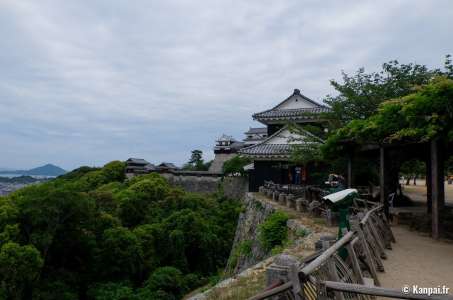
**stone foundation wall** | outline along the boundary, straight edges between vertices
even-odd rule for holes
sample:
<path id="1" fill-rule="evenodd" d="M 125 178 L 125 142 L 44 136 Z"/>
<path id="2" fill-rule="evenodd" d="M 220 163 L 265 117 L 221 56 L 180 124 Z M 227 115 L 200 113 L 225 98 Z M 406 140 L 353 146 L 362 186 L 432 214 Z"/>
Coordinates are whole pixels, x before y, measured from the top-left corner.
<path id="1" fill-rule="evenodd" d="M 225 269 L 225 273 L 230 275 L 237 274 L 267 257 L 269 253 L 263 249 L 258 238 L 258 229 L 268 216 L 275 212 L 275 209 L 269 204 L 256 199 L 252 193 L 247 193 L 243 200 L 244 208 L 244 212 L 241 213 L 238 220 L 234 241 L 229 260 Z M 238 250 L 244 243 L 248 244 L 250 249 L 250 253 L 239 253 Z"/>
<path id="2" fill-rule="evenodd" d="M 246 177 L 224 177 L 223 182 L 223 188 L 225 196 L 229 198 L 236 199 L 244 199 L 247 192 L 248 192 L 249 186 L 248 178 Z"/>
<path id="3" fill-rule="evenodd" d="M 216 173 L 222 172 L 223 166 L 224 163 L 228 160 L 238 155 L 234 153 L 229 154 L 223 153 L 217 153 L 219 154 L 215 154 L 215 157 L 209 169 L 210 172 L 218 172 Z"/>
<path id="4" fill-rule="evenodd" d="M 171 185 L 180 187 L 188 192 L 207 193 L 212 193 L 217 192 L 222 184 L 224 193 L 228 198 L 237 199 L 243 199 L 248 191 L 248 179 L 245 177 L 223 177 L 223 181 L 221 176 L 212 176 L 207 174 L 193 175 L 185 175 L 169 173 L 162 173 L 161 175 L 167 179 Z"/>

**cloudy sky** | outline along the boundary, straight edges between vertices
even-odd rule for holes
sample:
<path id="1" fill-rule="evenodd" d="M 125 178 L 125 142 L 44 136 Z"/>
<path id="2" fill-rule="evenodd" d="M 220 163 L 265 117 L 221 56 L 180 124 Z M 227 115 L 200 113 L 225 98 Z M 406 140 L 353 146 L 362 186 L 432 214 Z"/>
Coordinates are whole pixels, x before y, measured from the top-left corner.
<path id="1" fill-rule="evenodd" d="M 280 0 L 232 1 L 114 0 L 96 1 L 0 0 L 0 167 L 27 168 L 50 162 L 69 169 L 82 165 L 101 165 L 111 160 L 142 156 L 152 162 L 171 161 L 181 164 L 188 158 L 191 149 L 199 148 L 211 156 L 214 139 L 225 132 L 241 139 L 247 127 L 259 125 L 252 121 L 251 114 L 271 107 L 291 94 L 294 88 L 298 88 L 307 96 L 319 101 L 326 95 L 334 92 L 329 85 L 329 79 L 340 77 L 341 69 L 351 73 L 361 66 L 373 71 L 383 62 L 393 59 L 439 67 L 445 54 L 453 52 L 453 4 L 452 0 L 436 1 L 322 1 Z"/>

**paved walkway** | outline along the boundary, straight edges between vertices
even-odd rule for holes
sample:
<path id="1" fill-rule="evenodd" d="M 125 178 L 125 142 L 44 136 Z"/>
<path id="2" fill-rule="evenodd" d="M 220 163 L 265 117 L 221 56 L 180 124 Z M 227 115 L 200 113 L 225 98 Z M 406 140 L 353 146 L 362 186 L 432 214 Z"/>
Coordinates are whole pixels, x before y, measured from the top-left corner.
<path id="1" fill-rule="evenodd" d="M 417 284 L 422 287 L 434 287 L 445 284 L 450 290 L 449 294 L 453 294 L 453 242 L 436 241 L 429 237 L 423 236 L 417 232 L 411 231 L 406 226 L 396 226 L 392 227 L 397 242 L 393 246 L 393 250 L 386 250 L 388 258 L 383 261 L 386 272 L 378 274 L 383 287 L 400 289 L 406 284 L 410 285 Z"/>

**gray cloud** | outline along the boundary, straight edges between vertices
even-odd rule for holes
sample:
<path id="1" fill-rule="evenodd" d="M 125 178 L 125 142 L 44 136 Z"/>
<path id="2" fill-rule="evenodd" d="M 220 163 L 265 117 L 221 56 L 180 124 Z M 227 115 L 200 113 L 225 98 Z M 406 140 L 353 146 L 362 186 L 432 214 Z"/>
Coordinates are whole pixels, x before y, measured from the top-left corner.
<path id="1" fill-rule="evenodd" d="M 339 77 L 341 69 L 351 73 L 361 66 L 373 70 L 383 62 L 396 58 L 406 62 L 412 61 L 439 67 L 445 54 L 452 52 L 453 44 L 450 31 L 453 18 L 453 6 L 449 0 L 439 1 L 262 1 L 26 1 L 3 0 L 0 4 L 0 33 L 2 37 L 0 59 L 0 137 L 3 146 L 0 151 L 0 166 L 29 167 L 50 161 L 69 169 L 82 164 L 100 165 L 110 160 L 138 156 L 157 162 L 165 160 L 180 163 L 186 160 L 191 149 L 200 148 L 210 154 L 213 140 L 223 132 L 242 137 L 242 132 L 252 124 L 251 113 L 269 108 L 298 88 L 306 95 L 320 102 L 326 94 L 333 93 L 328 80 Z"/>

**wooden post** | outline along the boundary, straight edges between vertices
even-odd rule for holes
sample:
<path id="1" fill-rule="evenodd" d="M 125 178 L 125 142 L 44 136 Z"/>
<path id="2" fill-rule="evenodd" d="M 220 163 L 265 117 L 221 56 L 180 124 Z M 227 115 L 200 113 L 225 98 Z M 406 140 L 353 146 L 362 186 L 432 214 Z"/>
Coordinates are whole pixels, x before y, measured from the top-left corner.
<path id="1" fill-rule="evenodd" d="M 370 272 L 374 280 L 375 285 L 380 286 L 380 284 L 376 270 L 376 266 L 374 260 L 372 256 L 371 251 L 366 240 L 363 232 L 359 224 L 359 220 L 356 218 L 350 218 L 350 223 L 352 231 L 358 232 L 357 233 L 359 238 L 359 242 L 365 257 L 365 260 L 368 266 Z"/>
<path id="2" fill-rule="evenodd" d="M 326 265 L 327 264 L 329 280 L 330 279 L 337 282 L 340 281 L 340 280 L 336 266 L 334 260 L 334 256 L 332 256 L 327 259 Z M 335 300 L 345 300 L 345 298 L 342 292 L 338 292 L 336 291 L 334 292 L 335 296 Z M 328 241 L 323 241 L 322 245 L 324 252 L 330 246 Z"/>
<path id="3" fill-rule="evenodd" d="M 359 261 L 354 249 L 354 246 L 353 248 L 354 243 L 349 243 L 346 247 L 346 248 L 351 259 L 352 267 L 354 271 L 354 273 L 359 284 L 364 284 L 363 275 L 361 270 Z"/>
<path id="4" fill-rule="evenodd" d="M 431 146 L 429 143 L 428 152 L 427 150 L 428 153 L 426 161 L 426 179 L 427 199 L 427 213 L 431 215 L 432 209 L 432 179 L 431 158 L 431 153 L 430 146 Z"/>
<path id="5" fill-rule="evenodd" d="M 294 300 L 302 300 L 302 298 L 300 294 L 302 291 L 302 286 L 298 275 L 299 273 L 298 268 L 296 264 L 294 264 L 289 267 L 289 276 L 290 280 L 292 283 L 292 289 Z"/>
<path id="6" fill-rule="evenodd" d="M 351 188 L 353 186 L 352 177 L 352 156 L 350 153 L 348 157 L 347 170 L 347 184 L 348 188 Z"/>
<path id="7" fill-rule="evenodd" d="M 385 214 L 382 214 L 382 220 L 388 234 L 389 234 L 391 242 L 395 243 L 396 241 L 396 240 L 391 229 L 390 223 L 389 222 Z"/>
<path id="8" fill-rule="evenodd" d="M 385 271 L 384 266 L 381 260 L 381 253 L 372 234 L 369 229 L 366 225 L 361 225 L 361 231 L 363 235 L 363 241 L 365 244 L 369 244 L 370 253 L 372 256 L 371 258 L 375 260 L 377 270 L 383 272 Z"/>
<path id="9" fill-rule="evenodd" d="M 354 249 L 354 244 L 358 242 L 358 237 L 355 237 L 354 240 L 347 244 L 346 247 L 351 262 L 355 277 L 356 277 L 357 283 L 362 284 L 364 283 L 362 271 L 361 270 L 359 261 Z M 343 228 L 342 231 L 343 236 L 347 234 L 348 230 L 345 228 Z"/>
<path id="10" fill-rule="evenodd" d="M 368 227 L 368 232 L 372 235 L 369 237 L 374 238 L 375 242 L 374 244 L 377 246 L 377 250 L 379 251 L 380 255 L 381 258 L 386 259 L 387 257 L 384 249 L 384 245 L 381 240 L 379 235 L 373 223 L 371 217 L 366 224 L 364 225 Z"/>
<path id="11" fill-rule="evenodd" d="M 379 215 L 381 214 L 371 214 L 371 219 L 374 223 L 375 224 L 377 229 L 378 229 L 378 233 L 382 238 L 382 240 L 386 249 L 392 249 L 391 243 L 392 243 L 391 233 L 388 232 L 388 229 L 385 224 L 383 218 L 385 218 L 385 214 Z"/>
<path id="12" fill-rule="evenodd" d="M 431 187 L 432 209 L 432 237 L 436 239 L 440 238 L 440 215 L 444 207 L 445 202 L 444 187 L 444 163 L 443 159 L 442 146 L 439 139 L 430 141 L 431 171 Z"/>
<path id="13" fill-rule="evenodd" d="M 388 167 L 386 164 L 386 152 L 382 145 L 380 148 L 380 170 L 379 174 L 380 190 L 380 200 L 381 202 L 384 206 L 384 211 L 387 216 L 389 215 L 389 205 L 387 197 L 387 188 L 386 186 L 387 182 L 386 178 L 387 172 L 386 168 Z"/>

